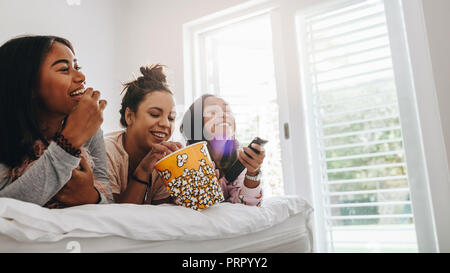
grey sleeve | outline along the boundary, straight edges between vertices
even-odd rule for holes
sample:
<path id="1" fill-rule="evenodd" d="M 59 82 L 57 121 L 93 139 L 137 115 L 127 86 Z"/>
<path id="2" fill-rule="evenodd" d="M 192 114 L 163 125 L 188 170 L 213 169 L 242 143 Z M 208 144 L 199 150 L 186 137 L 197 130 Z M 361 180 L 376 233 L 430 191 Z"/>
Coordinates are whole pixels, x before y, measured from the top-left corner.
<path id="1" fill-rule="evenodd" d="M 110 187 L 107 165 L 106 150 L 103 136 L 103 132 L 101 128 L 100 128 L 93 137 L 86 142 L 83 146 L 87 148 L 94 162 L 95 167 L 93 171 L 94 177 L 96 184 L 100 183 L 100 188 L 98 188 L 101 194 L 101 203 L 113 203 L 111 185 Z"/>
<path id="2" fill-rule="evenodd" d="M 43 206 L 64 186 L 66 182 L 70 180 L 72 174 L 72 170 L 76 168 L 80 162 L 80 158 L 72 156 L 61 148 L 56 143 L 52 142 L 40 158 L 20 177 L 13 183 L 7 178 L 0 177 L 0 197 L 12 198 L 37 204 Z M 8 170 L 4 165 L 0 164 L 0 174 Z"/>
<path id="3" fill-rule="evenodd" d="M 83 146 L 88 149 L 89 153 L 93 159 L 95 167 L 93 171 L 94 177 L 95 179 L 103 181 L 109 181 L 106 163 L 106 151 L 104 142 L 103 133 L 101 129 L 99 129 L 94 136 L 89 139 Z"/>

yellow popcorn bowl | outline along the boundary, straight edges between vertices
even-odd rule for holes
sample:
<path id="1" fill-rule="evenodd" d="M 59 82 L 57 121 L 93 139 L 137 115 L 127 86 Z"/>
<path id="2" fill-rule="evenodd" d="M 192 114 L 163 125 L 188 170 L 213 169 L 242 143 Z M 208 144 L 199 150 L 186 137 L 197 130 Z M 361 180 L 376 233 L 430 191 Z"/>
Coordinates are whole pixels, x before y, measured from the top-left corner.
<path id="1" fill-rule="evenodd" d="M 224 200 L 223 193 L 215 173 L 212 161 L 207 148 L 207 142 L 203 141 L 188 146 L 166 156 L 157 162 L 155 166 L 170 194 L 173 197 L 176 204 L 196 210 L 202 210 L 211 206 Z"/>

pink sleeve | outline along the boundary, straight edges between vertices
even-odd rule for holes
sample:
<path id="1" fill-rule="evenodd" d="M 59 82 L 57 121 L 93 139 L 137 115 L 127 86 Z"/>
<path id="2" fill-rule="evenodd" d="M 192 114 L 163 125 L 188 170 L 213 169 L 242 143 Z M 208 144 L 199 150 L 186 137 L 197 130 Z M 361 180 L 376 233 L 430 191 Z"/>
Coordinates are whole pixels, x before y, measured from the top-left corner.
<path id="1" fill-rule="evenodd" d="M 227 180 L 223 176 L 219 181 L 223 191 L 225 200 L 232 203 L 240 203 L 251 206 L 259 206 L 261 201 L 262 195 L 262 190 L 260 184 L 255 188 L 248 188 L 244 185 L 245 175 L 246 171 L 244 170 L 236 179 L 236 180 L 229 184 Z"/>
<path id="2" fill-rule="evenodd" d="M 107 182 L 96 180 L 94 178 L 94 185 L 97 190 L 107 199 L 103 201 L 103 197 L 101 203 L 114 203 L 114 198 L 113 200 L 112 192 L 109 190 L 108 192 L 108 185 L 105 185 Z"/>

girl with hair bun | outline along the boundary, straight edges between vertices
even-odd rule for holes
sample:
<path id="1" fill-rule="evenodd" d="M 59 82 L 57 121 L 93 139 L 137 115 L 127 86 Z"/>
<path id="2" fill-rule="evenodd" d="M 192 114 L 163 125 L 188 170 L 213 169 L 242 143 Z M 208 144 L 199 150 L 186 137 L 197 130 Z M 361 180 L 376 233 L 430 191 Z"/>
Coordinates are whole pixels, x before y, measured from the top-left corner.
<path id="1" fill-rule="evenodd" d="M 122 101 L 120 112 L 121 116 L 120 123 L 125 129 L 105 135 L 105 143 L 107 154 L 107 163 L 110 182 L 114 199 L 118 203 L 151 204 L 172 203 L 169 193 L 154 167 L 155 163 L 166 155 L 182 148 L 181 143 L 167 141 L 172 136 L 176 116 L 175 105 L 173 94 L 169 88 L 162 65 L 158 64 L 140 68 L 141 76 L 135 80 L 125 84 L 123 89 L 125 93 Z"/>

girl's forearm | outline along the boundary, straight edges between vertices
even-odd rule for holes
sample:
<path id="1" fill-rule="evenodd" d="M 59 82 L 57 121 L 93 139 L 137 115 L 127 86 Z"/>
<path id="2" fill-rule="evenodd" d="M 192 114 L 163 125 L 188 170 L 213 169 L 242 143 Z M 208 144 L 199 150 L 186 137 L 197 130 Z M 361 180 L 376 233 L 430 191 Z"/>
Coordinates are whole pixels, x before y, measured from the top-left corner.
<path id="1" fill-rule="evenodd" d="M 20 177 L 10 184 L 4 187 L 0 191 L 0 197 L 12 198 L 37 204 L 42 206 L 48 202 L 69 180 L 72 175 L 72 170 L 78 166 L 80 159 L 69 154 L 55 143 L 51 143 L 49 147 L 39 159 Z"/>
<path id="2" fill-rule="evenodd" d="M 148 190 L 149 184 L 144 184 L 143 182 L 148 182 L 149 175 L 145 172 L 141 172 L 138 168 L 130 178 L 129 178 L 126 189 L 119 195 L 117 195 L 116 202 L 121 203 L 125 203 L 142 204 L 144 200 L 146 191 Z M 142 182 L 137 182 L 141 180 Z"/>

